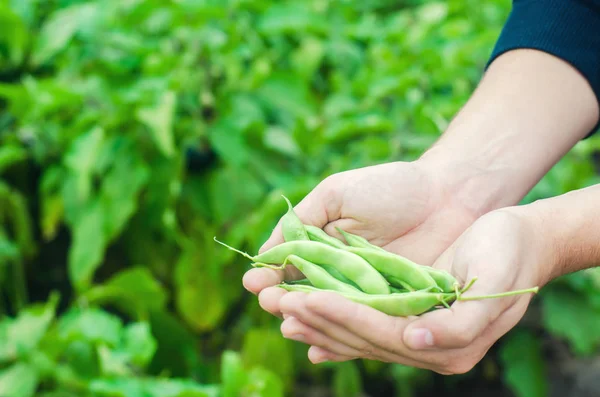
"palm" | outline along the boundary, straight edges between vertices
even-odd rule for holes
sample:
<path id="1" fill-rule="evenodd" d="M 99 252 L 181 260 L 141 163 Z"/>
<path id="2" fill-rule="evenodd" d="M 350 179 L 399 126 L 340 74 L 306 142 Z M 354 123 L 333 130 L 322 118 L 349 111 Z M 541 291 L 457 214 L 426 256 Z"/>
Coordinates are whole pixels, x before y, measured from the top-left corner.
<path id="1" fill-rule="evenodd" d="M 360 235 L 392 252 L 401 254 L 419 263 L 431 265 L 434 261 L 470 224 L 474 219 L 473 215 L 456 203 L 448 203 L 440 186 L 432 175 L 425 172 L 414 163 L 391 163 L 352 171 L 336 175 L 333 182 L 340 187 L 334 192 L 337 209 L 329 212 L 339 216 L 330 218 L 324 228 L 328 233 L 336 235 L 336 227 Z"/>

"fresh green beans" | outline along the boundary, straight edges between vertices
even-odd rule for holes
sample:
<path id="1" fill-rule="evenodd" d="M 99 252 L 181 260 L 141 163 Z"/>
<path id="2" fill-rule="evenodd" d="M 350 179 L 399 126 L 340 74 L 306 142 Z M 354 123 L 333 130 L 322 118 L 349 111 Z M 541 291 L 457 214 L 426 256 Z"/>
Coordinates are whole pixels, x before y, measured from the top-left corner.
<path id="1" fill-rule="evenodd" d="M 394 293 L 386 295 L 371 295 L 363 293 L 357 293 L 335 292 L 349 300 L 369 306 L 386 314 L 393 316 L 405 317 L 422 314 L 438 306 L 443 306 L 448 307 L 448 304 L 457 301 L 465 301 L 498 298 L 522 294 L 538 292 L 538 287 L 527 289 L 511 291 L 504 293 L 480 296 L 464 297 L 461 295 L 473 284 L 474 279 L 470 284 L 461 291 L 456 293 L 438 293 L 419 291 L 399 293 Z M 288 291 L 304 292 L 309 293 L 323 291 L 328 291 L 310 286 L 281 284 L 278 286 Z"/>
<path id="2" fill-rule="evenodd" d="M 423 266 L 422 268 L 434 279 L 438 287 L 444 292 L 451 292 L 455 290 L 455 286 L 459 284 L 457 280 L 449 273 L 443 270 L 434 268 L 429 266 Z"/>
<path id="3" fill-rule="evenodd" d="M 313 241 L 295 241 L 285 242 L 272 248 L 261 254 L 254 256 L 248 254 L 219 241 L 215 237 L 215 241 L 255 262 L 260 262 L 268 264 L 282 264 L 289 255 L 296 255 L 316 264 L 323 264 L 328 265 L 338 270 L 341 274 L 355 282 L 359 286 L 362 291 L 372 294 L 390 294 L 389 284 L 381 274 L 376 270 L 364 259 L 350 252 L 338 249 L 322 243 Z"/>
<path id="4" fill-rule="evenodd" d="M 334 277 L 321 267 L 296 255 L 289 255 L 280 267 L 262 263 L 254 263 L 253 267 L 264 267 L 281 270 L 289 263 L 295 266 L 310 282 L 314 287 L 336 291 L 344 292 L 357 293 L 361 291 L 339 280 Z"/>
<path id="5" fill-rule="evenodd" d="M 397 279 L 402 280 L 416 290 L 420 290 L 437 287 L 435 280 L 420 266 L 409 260 L 386 251 L 381 251 L 365 248 L 350 247 L 345 250 L 361 257 L 367 261 L 378 271 L 383 274 L 395 277 Z"/>
<path id="6" fill-rule="evenodd" d="M 285 241 L 309 240 L 309 237 L 303 223 L 298 217 L 294 211 L 291 202 L 284 196 L 282 196 L 286 202 L 288 206 L 288 210 L 286 214 L 282 217 L 282 231 Z"/>
<path id="7" fill-rule="evenodd" d="M 472 286 L 476 279 L 462 287 L 453 275 L 443 270 L 421 265 L 399 255 L 392 253 L 372 244 L 364 238 L 337 228 L 349 245 L 327 234 L 318 227 L 302 224 L 288 199 L 284 197 L 288 205 L 288 210 L 281 220 L 283 233 L 285 242 L 255 256 L 250 255 L 215 239 L 215 241 L 253 261 L 253 266 L 282 270 L 289 264 L 293 265 L 307 278 L 299 280 L 286 281 L 279 286 L 288 291 L 296 291 L 310 293 L 318 291 L 331 291 L 357 303 L 366 305 L 392 316 L 403 316 L 420 315 L 458 301 L 498 298 L 525 293 L 537 293 L 538 287 L 492 295 L 463 297 L 463 294 Z"/>
<path id="8" fill-rule="evenodd" d="M 305 228 L 309 237 L 311 241 L 316 241 L 327 244 L 334 247 L 343 249 L 347 246 L 341 241 L 329 235 L 323 230 L 317 227 L 309 225 L 304 225 Z"/>
<path id="9" fill-rule="evenodd" d="M 384 249 L 371 243 L 363 237 L 356 235 L 350 233 L 345 231 L 338 227 L 336 229 L 344 238 L 348 244 L 353 247 L 362 248 L 372 248 L 372 249 L 384 251 Z"/>

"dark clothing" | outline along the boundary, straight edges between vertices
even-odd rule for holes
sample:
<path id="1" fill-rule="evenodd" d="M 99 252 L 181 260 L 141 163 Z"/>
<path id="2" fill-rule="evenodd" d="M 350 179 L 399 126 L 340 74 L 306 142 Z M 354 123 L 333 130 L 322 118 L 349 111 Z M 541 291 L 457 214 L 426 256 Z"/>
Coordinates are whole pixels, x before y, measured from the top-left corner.
<path id="1" fill-rule="evenodd" d="M 585 77 L 591 86 L 600 105 L 600 0 L 513 0 L 513 8 L 496 45 L 488 65 L 497 57 L 507 51 L 520 48 L 528 48 L 540 50 L 558 57 L 570 63 Z M 594 131 L 600 126 L 599 122 Z"/>

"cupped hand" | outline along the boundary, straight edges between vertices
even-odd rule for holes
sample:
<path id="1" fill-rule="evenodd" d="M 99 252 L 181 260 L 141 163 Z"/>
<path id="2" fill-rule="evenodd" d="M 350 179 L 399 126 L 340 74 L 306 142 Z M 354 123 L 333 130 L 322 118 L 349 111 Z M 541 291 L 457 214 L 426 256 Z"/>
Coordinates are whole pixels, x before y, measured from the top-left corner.
<path id="1" fill-rule="evenodd" d="M 354 303 L 330 292 L 321 292 L 308 294 L 293 292 L 282 297 L 278 305 L 284 317 L 281 329 L 285 337 L 310 344 L 309 359 L 314 363 L 326 361 L 342 361 L 359 358 L 399 363 L 415 367 L 429 369 L 442 374 L 455 374 L 467 372 L 477 364 L 495 342 L 518 323 L 524 314 L 532 297 L 528 294 L 493 299 L 455 302 L 450 309 L 441 309 L 416 317 L 403 318 L 389 316 L 366 306 Z M 458 238 L 434 263 L 434 267 L 448 270 L 460 280 L 466 282 L 477 276 L 477 281 L 464 296 L 476 296 L 541 286 L 547 282 L 548 275 L 543 264 L 551 262 L 540 236 L 520 211 L 515 208 L 491 212 L 481 217 Z"/>
<path id="2" fill-rule="evenodd" d="M 451 178 L 442 177 L 433 167 L 422 161 L 410 162 L 398 162 L 362 168 L 333 175 L 323 181 L 295 207 L 295 212 L 304 223 L 320 227 L 331 235 L 339 237 L 336 227 L 364 237 L 373 243 L 393 252 L 403 255 L 418 263 L 431 265 L 479 215 L 473 209 L 472 203 L 460 200 L 455 190 L 457 184 L 452 183 Z M 243 283 L 248 290 L 259 295 L 259 302 L 263 309 L 280 316 L 280 300 L 286 294 L 282 289 L 273 287 L 284 279 L 294 279 L 300 275 L 289 266 L 285 272 L 265 268 L 252 269 L 245 274 Z M 261 252 L 283 242 L 281 227 L 278 223 L 269 239 L 261 248 Z"/>

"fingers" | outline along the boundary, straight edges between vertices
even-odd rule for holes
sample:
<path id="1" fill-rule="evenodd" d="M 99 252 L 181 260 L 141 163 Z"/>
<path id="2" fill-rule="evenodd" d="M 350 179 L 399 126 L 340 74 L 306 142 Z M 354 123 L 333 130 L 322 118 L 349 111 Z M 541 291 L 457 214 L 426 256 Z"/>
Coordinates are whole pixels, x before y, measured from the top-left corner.
<path id="1" fill-rule="evenodd" d="M 249 291 L 255 294 L 260 293 L 264 289 L 281 283 L 284 279 L 285 275 L 283 271 L 265 268 L 253 268 L 245 273 L 242 280 L 244 287 Z"/>
<path id="2" fill-rule="evenodd" d="M 294 340 L 323 348 L 324 349 L 337 355 L 353 358 L 361 357 L 361 353 L 357 350 L 351 347 L 337 341 L 309 326 L 301 322 L 295 317 L 290 316 L 285 319 L 281 325 L 281 331 L 283 336 L 288 339 Z"/>
<path id="3" fill-rule="evenodd" d="M 342 186 L 339 176 L 331 176 L 324 180 L 318 185 L 302 200 L 293 208 L 302 223 L 322 227 L 332 220 L 336 220 L 340 215 L 340 209 L 341 203 L 338 196 Z M 268 239 L 259 250 L 261 253 L 275 246 L 284 242 L 281 226 L 281 221 L 279 221 Z"/>
<path id="4" fill-rule="evenodd" d="M 356 359 L 356 357 L 346 356 L 334 353 L 323 348 L 316 346 L 311 346 L 308 351 L 308 358 L 313 364 L 317 364 L 328 361 L 333 362 L 341 362 L 348 361 Z"/>
<path id="5" fill-rule="evenodd" d="M 319 293 L 310 293 L 306 298 L 306 307 L 316 315 L 352 333 L 362 340 L 368 340 L 376 347 L 382 348 L 390 351 L 395 354 L 403 353 L 395 350 L 394 345 L 389 342 L 400 338 L 402 334 L 400 331 L 411 321 L 407 319 L 392 317 L 365 305 L 358 304 L 350 301 L 334 293 Z"/>

